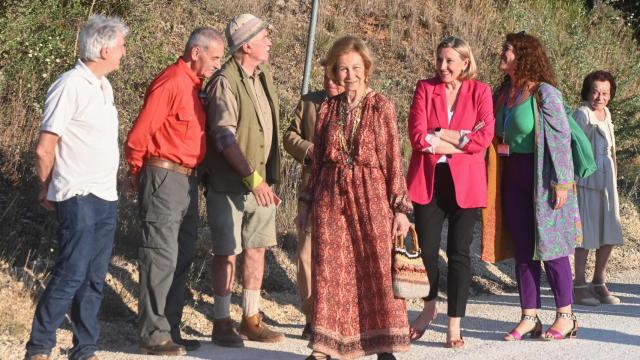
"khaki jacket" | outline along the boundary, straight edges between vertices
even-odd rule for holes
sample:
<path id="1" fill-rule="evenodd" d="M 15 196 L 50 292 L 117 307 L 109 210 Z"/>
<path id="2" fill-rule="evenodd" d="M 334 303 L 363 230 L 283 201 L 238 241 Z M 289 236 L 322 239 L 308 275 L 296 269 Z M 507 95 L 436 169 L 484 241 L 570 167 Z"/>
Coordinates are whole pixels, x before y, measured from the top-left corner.
<path id="1" fill-rule="evenodd" d="M 299 163 L 303 164 L 301 183 L 299 185 L 299 190 L 306 186 L 310 175 L 311 168 L 310 164 L 305 164 L 305 157 L 309 148 L 313 145 L 313 140 L 317 113 L 323 101 L 327 100 L 327 94 L 324 90 L 306 94 L 302 96 L 294 112 L 294 116 L 289 127 L 285 133 L 283 141 L 284 149 L 296 159 Z"/>

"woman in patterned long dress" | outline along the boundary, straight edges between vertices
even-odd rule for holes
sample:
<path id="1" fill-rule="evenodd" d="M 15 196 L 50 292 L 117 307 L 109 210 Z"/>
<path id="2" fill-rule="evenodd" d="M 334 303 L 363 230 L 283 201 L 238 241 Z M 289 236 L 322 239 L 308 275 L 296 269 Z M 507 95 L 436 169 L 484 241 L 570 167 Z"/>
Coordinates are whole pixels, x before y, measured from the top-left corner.
<path id="1" fill-rule="evenodd" d="M 499 141 L 498 149 L 502 162 L 501 187 L 503 221 L 511 238 L 514 251 L 516 279 L 518 284 L 522 314 L 520 322 L 503 338 L 508 341 L 519 340 L 526 335 L 542 337 L 542 325 L 536 311 L 541 307 L 540 290 L 541 265 L 543 264 L 554 297 L 556 308 L 556 319 L 543 335 L 546 340 L 575 337 L 577 330 L 577 321 L 572 311 L 572 273 L 569 258 L 581 237 L 581 233 L 574 179 L 574 171 L 571 148 L 571 132 L 561 93 L 557 88 L 555 76 L 546 52 L 541 42 L 536 37 L 523 33 L 508 33 L 500 54 L 499 69 L 507 76 L 495 96 L 496 133 Z"/>
<path id="2" fill-rule="evenodd" d="M 319 111 L 315 134 L 311 178 L 300 199 L 308 204 L 308 208 L 300 212 L 296 219 L 297 226 L 303 229 L 307 220 L 313 221 L 312 245 L 313 259 L 313 290 L 314 304 L 310 346 L 314 351 L 307 359 L 326 359 L 332 357 L 347 359 L 378 353 L 378 359 L 396 359 L 391 353 L 409 350 L 409 331 L 404 300 L 393 298 L 391 268 L 393 238 L 395 234 L 406 235 L 410 224 L 406 215 L 413 210 L 408 199 L 400 155 L 396 116 L 393 104 L 381 94 L 367 86 L 373 65 L 368 50 L 362 41 L 356 37 L 346 36 L 335 41 L 326 57 L 327 70 L 334 81 L 345 87 L 345 93 L 326 100 Z M 313 215 L 308 219 L 309 209 Z"/>
<path id="3" fill-rule="evenodd" d="M 583 305 L 616 304 L 620 303 L 620 299 L 610 293 L 605 283 L 606 275 L 606 266 L 614 246 L 623 244 L 623 238 L 620 220 L 617 186 L 617 173 L 615 155 L 615 139 L 613 125 L 607 105 L 615 95 L 616 87 L 615 79 L 608 71 L 594 71 L 584 79 L 581 96 L 585 102 L 572 114 L 591 142 L 598 169 L 594 174 L 578 181 L 578 200 L 583 229 L 583 243 L 575 251 L 575 274 L 574 287 L 575 303 Z M 585 271 L 586 263 L 589 250 L 595 250 L 595 268 L 591 284 L 586 284 Z"/>

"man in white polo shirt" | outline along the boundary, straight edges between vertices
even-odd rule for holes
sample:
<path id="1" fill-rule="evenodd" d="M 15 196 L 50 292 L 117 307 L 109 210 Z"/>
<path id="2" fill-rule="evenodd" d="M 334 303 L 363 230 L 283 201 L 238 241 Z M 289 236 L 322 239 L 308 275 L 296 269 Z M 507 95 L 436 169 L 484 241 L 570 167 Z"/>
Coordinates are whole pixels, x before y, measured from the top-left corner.
<path id="1" fill-rule="evenodd" d="M 94 15 L 86 23 L 79 35 L 80 58 L 72 69 L 63 74 L 53 83 L 47 95 L 41 130 L 36 149 L 36 170 L 40 183 L 39 202 L 45 208 L 56 211 L 59 224 L 58 235 L 58 254 L 52 276 L 36 308 L 26 355 L 26 360 L 46 360 L 56 343 L 56 330 L 61 325 L 68 309 L 73 326 L 74 340 L 68 359 L 77 360 L 96 359 L 95 354 L 99 330 L 97 317 L 103 294 L 103 288 L 111 254 L 116 226 L 116 179 L 119 161 L 118 138 L 118 119 L 111 86 L 105 75 L 119 68 L 120 60 L 125 54 L 125 37 L 130 29 L 119 19 Z"/>

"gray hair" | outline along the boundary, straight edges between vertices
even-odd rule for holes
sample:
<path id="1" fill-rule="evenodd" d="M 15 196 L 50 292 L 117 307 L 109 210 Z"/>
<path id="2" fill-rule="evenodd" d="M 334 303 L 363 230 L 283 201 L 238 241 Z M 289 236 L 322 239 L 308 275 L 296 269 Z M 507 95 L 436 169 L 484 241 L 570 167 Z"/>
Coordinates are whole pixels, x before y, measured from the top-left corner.
<path id="1" fill-rule="evenodd" d="M 185 47 L 185 54 L 189 53 L 193 48 L 198 47 L 207 50 L 213 41 L 224 44 L 224 39 L 220 32 L 210 27 L 198 27 L 192 31 L 188 39 L 187 43 Z"/>
<path id="2" fill-rule="evenodd" d="M 86 60 L 94 60 L 100 57 L 100 51 L 104 48 L 108 48 L 113 47 L 116 43 L 118 34 L 125 36 L 129 33 L 129 29 L 119 17 L 107 17 L 100 15 L 92 15 L 79 33 L 79 54 L 81 59 Z"/>

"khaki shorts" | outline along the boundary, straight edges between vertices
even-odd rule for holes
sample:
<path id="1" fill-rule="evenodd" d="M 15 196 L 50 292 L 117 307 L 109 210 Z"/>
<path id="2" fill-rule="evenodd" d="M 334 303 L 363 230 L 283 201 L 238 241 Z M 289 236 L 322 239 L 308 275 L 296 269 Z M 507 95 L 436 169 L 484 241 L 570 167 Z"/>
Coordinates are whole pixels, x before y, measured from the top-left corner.
<path id="1" fill-rule="evenodd" d="M 209 190 L 207 194 L 207 217 L 211 233 L 213 254 L 218 255 L 236 255 L 248 248 L 264 248 L 273 246 L 277 244 L 275 219 L 276 215 L 276 208 L 273 204 L 267 207 L 262 207 L 258 205 L 253 193 L 243 194 L 218 192 Z"/>

